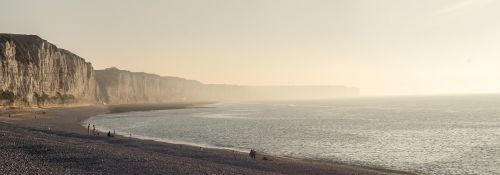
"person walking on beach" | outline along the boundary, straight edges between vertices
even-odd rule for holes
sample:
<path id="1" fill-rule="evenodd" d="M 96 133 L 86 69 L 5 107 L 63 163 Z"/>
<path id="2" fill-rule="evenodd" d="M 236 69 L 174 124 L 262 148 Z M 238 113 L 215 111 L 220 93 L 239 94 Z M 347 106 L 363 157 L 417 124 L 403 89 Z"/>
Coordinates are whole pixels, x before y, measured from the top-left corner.
<path id="1" fill-rule="evenodd" d="M 254 159 L 255 161 L 256 155 L 256 151 L 252 149 L 251 148 L 249 155 L 251 158 L 252 159 Z"/>
<path id="2" fill-rule="evenodd" d="M 93 125 L 93 132 L 94 136 L 96 133 L 95 129 L 95 125 Z"/>
<path id="3" fill-rule="evenodd" d="M 90 122 L 88 125 L 88 134 L 90 134 Z"/>
<path id="4" fill-rule="evenodd" d="M 257 151 L 253 150 L 253 158 L 255 161 L 257 153 L 255 152 Z"/>

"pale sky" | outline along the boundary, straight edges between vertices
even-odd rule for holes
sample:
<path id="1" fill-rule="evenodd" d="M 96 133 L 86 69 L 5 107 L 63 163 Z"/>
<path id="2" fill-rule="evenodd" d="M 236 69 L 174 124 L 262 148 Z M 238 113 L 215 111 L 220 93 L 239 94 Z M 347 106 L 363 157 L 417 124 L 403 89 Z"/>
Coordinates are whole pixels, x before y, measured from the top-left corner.
<path id="1" fill-rule="evenodd" d="M 123 69 L 182 77 L 208 83 L 217 83 L 247 85 L 343 85 L 360 87 L 362 95 L 399 95 L 467 93 L 500 93 L 500 1 L 492 0 L 157 0 L 109 0 L 58 0 L 0 0 L 0 33 L 35 34 L 92 62 L 96 70 L 113 66 Z"/>

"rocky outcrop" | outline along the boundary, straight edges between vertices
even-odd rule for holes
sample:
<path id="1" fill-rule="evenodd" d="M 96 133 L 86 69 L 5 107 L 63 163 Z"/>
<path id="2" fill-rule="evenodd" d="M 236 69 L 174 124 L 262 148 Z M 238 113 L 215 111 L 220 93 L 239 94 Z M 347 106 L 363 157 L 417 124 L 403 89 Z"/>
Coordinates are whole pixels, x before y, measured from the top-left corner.
<path id="1" fill-rule="evenodd" d="M 66 50 L 59 48 L 35 35 L 0 34 L 0 105 L 31 106 L 44 106 L 74 104 L 94 104 L 99 102 L 99 93 L 91 63 L 87 62 L 82 58 Z"/>
<path id="2" fill-rule="evenodd" d="M 174 77 L 162 77 L 158 75 L 139 72 L 133 72 L 122 70 L 115 68 L 107 68 L 109 69 L 95 71 L 103 101 L 109 104 L 122 104 L 145 103 L 157 103 L 187 101 L 197 101 L 206 100 L 203 97 L 203 86 L 200 82 Z"/>

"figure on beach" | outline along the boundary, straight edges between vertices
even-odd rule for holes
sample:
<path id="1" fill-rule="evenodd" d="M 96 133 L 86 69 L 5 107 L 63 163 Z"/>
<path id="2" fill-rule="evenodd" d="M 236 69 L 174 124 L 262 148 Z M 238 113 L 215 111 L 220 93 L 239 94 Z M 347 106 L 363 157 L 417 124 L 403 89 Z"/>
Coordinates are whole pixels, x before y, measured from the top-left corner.
<path id="1" fill-rule="evenodd" d="M 88 125 L 88 134 L 90 134 L 90 122 Z"/>
<path id="2" fill-rule="evenodd" d="M 256 159 L 256 154 L 257 154 L 255 150 L 251 149 L 249 155 L 251 158 L 252 159 L 256 160 L 254 159 Z"/>
<path id="3" fill-rule="evenodd" d="M 95 125 L 93 125 L 93 134 L 96 135 Z"/>
<path id="4" fill-rule="evenodd" d="M 108 131 L 107 136 L 109 137 L 113 137 L 113 136 L 110 131 Z"/>

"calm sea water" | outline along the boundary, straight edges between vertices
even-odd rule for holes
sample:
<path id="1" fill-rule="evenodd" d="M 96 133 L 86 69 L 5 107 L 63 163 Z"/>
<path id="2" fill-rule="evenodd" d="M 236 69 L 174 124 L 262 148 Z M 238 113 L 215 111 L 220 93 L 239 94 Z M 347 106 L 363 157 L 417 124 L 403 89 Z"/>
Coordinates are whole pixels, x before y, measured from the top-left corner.
<path id="1" fill-rule="evenodd" d="M 485 96 L 403 97 L 393 98 L 366 98 L 323 101 L 303 101 L 244 103 L 225 103 L 209 105 L 210 108 L 202 108 L 109 114 L 92 117 L 88 122 L 95 123 L 98 129 L 105 131 L 116 129 L 117 133 L 136 137 L 203 146 L 233 149 L 246 151 L 252 148 L 272 155 L 340 162 L 431 174 L 500 174 L 500 96 Z"/>

